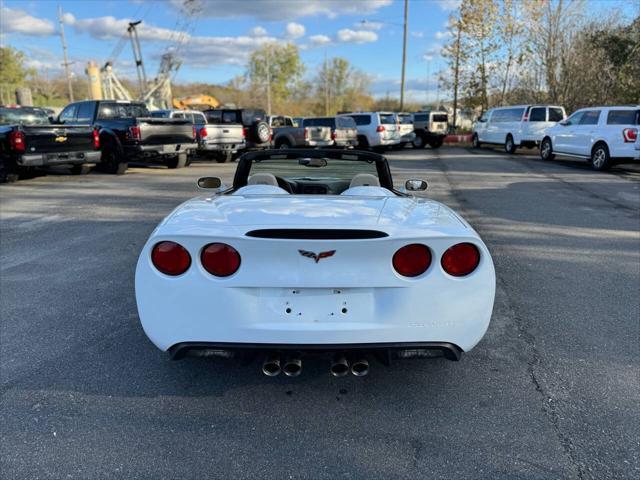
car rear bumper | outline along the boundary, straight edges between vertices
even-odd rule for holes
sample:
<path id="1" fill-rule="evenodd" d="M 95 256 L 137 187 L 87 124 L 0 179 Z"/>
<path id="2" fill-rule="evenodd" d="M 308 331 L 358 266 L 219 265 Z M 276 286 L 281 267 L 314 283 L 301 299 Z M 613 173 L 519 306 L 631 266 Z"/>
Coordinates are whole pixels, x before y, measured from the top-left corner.
<path id="1" fill-rule="evenodd" d="M 306 140 L 303 146 L 306 147 L 329 147 L 333 145 L 335 141 L 331 140 L 326 141 L 324 140 Z"/>
<path id="2" fill-rule="evenodd" d="M 198 149 L 199 151 L 212 152 L 236 152 L 245 148 L 245 143 L 201 143 Z"/>
<path id="3" fill-rule="evenodd" d="M 443 356 L 450 360 L 458 361 L 464 351 L 456 345 L 448 342 L 423 342 L 340 344 L 315 345 L 311 344 L 276 344 L 242 343 L 190 342 L 184 342 L 173 345 L 168 349 L 171 359 L 178 360 L 187 357 L 245 358 L 258 354 L 281 353 L 294 352 L 302 356 L 311 355 L 325 355 L 332 356 L 340 353 L 358 355 L 375 355 L 386 359 L 399 358 L 425 358 Z"/>
<path id="4" fill-rule="evenodd" d="M 197 143 L 191 143 L 167 144 L 153 145 L 138 145 L 131 147 L 125 147 L 124 151 L 127 156 L 145 157 L 146 156 L 154 156 L 175 155 L 179 153 L 182 153 L 197 149 Z"/>
<path id="5" fill-rule="evenodd" d="M 99 163 L 101 159 L 101 151 L 81 151 L 79 152 L 66 152 L 54 153 L 32 154 L 24 154 L 17 158 L 17 165 L 28 167 L 47 166 L 70 164 Z"/>
<path id="6" fill-rule="evenodd" d="M 411 133 L 403 135 L 401 138 L 401 142 L 403 143 L 407 143 L 412 142 L 415 140 L 416 136 L 414 132 L 411 132 Z"/>
<path id="7" fill-rule="evenodd" d="M 355 147 L 358 143 L 356 138 L 352 139 L 346 140 L 335 140 L 333 146 L 335 147 L 342 148 L 346 148 Z"/>

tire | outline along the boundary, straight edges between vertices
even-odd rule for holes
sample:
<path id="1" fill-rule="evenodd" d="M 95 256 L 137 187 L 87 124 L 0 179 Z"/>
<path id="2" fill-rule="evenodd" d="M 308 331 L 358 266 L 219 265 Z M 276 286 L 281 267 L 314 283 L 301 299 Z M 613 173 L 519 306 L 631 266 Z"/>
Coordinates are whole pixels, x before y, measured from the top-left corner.
<path id="1" fill-rule="evenodd" d="M 271 132 L 268 124 L 264 121 L 260 121 L 253 124 L 247 128 L 247 140 L 254 143 L 261 144 L 269 142 L 271 136 Z"/>
<path id="2" fill-rule="evenodd" d="M 281 140 L 283 141 L 278 142 L 277 148 L 279 149 L 283 149 L 283 150 L 291 148 L 291 146 L 287 140 Z"/>
<path id="3" fill-rule="evenodd" d="M 412 142 L 413 147 L 417 149 L 425 148 L 425 147 L 427 143 L 424 136 L 422 135 L 416 135 L 415 139 Z"/>
<path id="4" fill-rule="evenodd" d="M 553 152 L 551 140 L 549 137 L 543 139 L 540 146 L 540 155 L 542 160 L 549 161 L 553 160 L 555 158 L 555 154 Z"/>
<path id="5" fill-rule="evenodd" d="M 593 169 L 597 171 L 604 171 L 609 169 L 612 165 L 612 163 L 608 147 L 605 143 L 597 143 L 592 150 L 590 160 Z"/>
<path id="6" fill-rule="evenodd" d="M 357 144 L 357 148 L 363 150 L 368 150 L 369 148 L 369 144 L 367 139 L 366 136 L 360 135 L 357 138 L 358 142 Z"/>
<path id="7" fill-rule="evenodd" d="M 511 134 L 508 134 L 505 141 L 504 148 L 505 152 L 509 154 L 511 154 L 515 153 L 517 147 L 516 147 L 515 143 Z"/>
<path id="8" fill-rule="evenodd" d="M 98 169 L 102 172 L 112 174 L 121 175 L 125 173 L 128 167 L 128 163 L 123 162 L 119 154 L 117 153 L 116 149 L 111 146 L 103 148 L 101 161 L 98 165 Z"/>
<path id="9" fill-rule="evenodd" d="M 431 143 L 430 144 L 430 145 L 432 149 L 437 149 L 439 148 L 443 145 L 443 141 L 441 140 L 436 140 Z"/>
<path id="10" fill-rule="evenodd" d="M 481 146 L 482 145 L 480 141 L 479 140 L 478 136 L 475 132 L 472 137 L 472 147 L 476 149 L 479 149 Z"/>
<path id="11" fill-rule="evenodd" d="M 167 160 L 166 164 L 169 169 L 173 169 L 182 168 L 186 166 L 187 162 L 187 154 L 185 153 L 181 153 Z"/>
<path id="12" fill-rule="evenodd" d="M 87 165 L 81 164 L 71 165 L 70 171 L 72 175 L 85 175 L 89 173 L 91 169 L 91 167 Z"/>

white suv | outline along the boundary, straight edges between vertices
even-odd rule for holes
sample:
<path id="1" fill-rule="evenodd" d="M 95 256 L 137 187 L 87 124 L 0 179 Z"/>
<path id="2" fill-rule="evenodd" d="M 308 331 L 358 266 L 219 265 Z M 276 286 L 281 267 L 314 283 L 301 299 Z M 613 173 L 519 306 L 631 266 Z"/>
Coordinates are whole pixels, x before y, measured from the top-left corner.
<path id="1" fill-rule="evenodd" d="M 475 148 L 479 148 L 483 143 L 504 145 L 506 153 L 514 153 L 517 147 L 534 147 L 540 143 L 547 128 L 554 126 L 558 122 L 566 118 L 565 111 L 562 106 L 540 105 L 520 105 L 490 109 L 479 118 L 473 128 L 472 143 Z"/>
<path id="2" fill-rule="evenodd" d="M 356 123 L 358 134 L 358 149 L 365 149 L 371 148 L 376 149 L 398 145 L 402 140 L 398 126 L 396 114 L 391 112 L 358 112 L 338 115 L 352 117 Z"/>
<path id="3" fill-rule="evenodd" d="M 640 161 L 640 140 L 638 135 L 640 128 L 640 106 L 614 106 L 610 107 L 594 107 L 586 108 L 576 111 L 566 120 L 547 130 L 540 149 L 542 160 L 552 160 L 555 154 L 588 159 L 595 170 L 605 170 L 614 164 L 631 161 Z"/>

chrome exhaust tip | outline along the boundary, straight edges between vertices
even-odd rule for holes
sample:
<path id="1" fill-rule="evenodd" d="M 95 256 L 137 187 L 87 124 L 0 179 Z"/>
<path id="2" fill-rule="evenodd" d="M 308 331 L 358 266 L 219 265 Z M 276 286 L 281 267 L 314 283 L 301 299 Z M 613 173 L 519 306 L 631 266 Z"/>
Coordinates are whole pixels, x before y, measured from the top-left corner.
<path id="1" fill-rule="evenodd" d="M 302 361 L 298 358 L 289 358 L 284 364 L 282 370 L 284 374 L 290 377 L 295 377 L 301 374 L 302 368 Z"/>
<path id="2" fill-rule="evenodd" d="M 352 363 L 351 368 L 351 372 L 354 376 L 361 377 L 367 375 L 369 372 L 369 362 L 365 359 L 358 359 Z"/>
<path id="3" fill-rule="evenodd" d="M 281 373 L 280 358 L 278 357 L 269 357 L 264 360 L 262 367 L 263 374 L 271 377 L 275 377 Z"/>
<path id="4" fill-rule="evenodd" d="M 332 361 L 330 368 L 330 372 L 332 376 L 337 377 L 342 377 L 348 374 L 350 370 L 348 361 L 345 356 L 336 356 Z"/>

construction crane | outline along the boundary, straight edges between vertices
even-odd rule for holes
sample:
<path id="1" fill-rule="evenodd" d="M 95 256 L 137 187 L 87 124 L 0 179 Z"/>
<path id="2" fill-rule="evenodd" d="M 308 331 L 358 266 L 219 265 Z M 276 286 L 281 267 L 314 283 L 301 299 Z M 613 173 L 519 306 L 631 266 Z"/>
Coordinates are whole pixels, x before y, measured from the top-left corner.
<path id="1" fill-rule="evenodd" d="M 177 109 L 186 109 L 195 107 L 200 106 L 204 106 L 212 108 L 217 108 L 221 103 L 215 98 L 211 96 L 205 95 L 199 95 L 195 96 L 180 98 L 173 98 L 173 107 Z"/>

